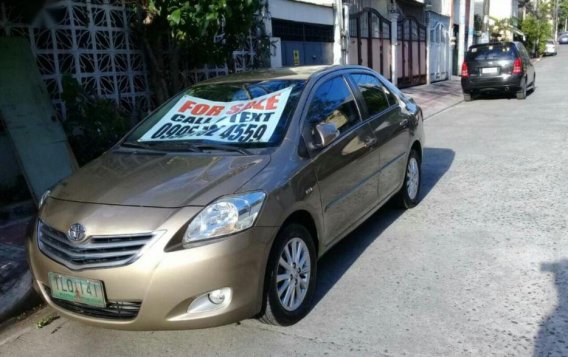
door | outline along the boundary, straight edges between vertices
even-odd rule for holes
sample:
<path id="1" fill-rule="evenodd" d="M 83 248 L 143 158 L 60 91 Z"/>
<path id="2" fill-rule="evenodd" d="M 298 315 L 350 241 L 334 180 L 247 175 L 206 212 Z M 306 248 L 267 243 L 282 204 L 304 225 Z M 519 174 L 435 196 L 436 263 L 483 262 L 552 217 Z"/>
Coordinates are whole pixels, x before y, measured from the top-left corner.
<path id="1" fill-rule="evenodd" d="M 516 49 L 514 45 L 510 43 L 492 43 L 490 44 L 478 45 L 470 48 L 466 55 L 465 61 L 467 62 L 470 81 L 473 83 L 482 84 L 488 87 L 493 85 L 500 86 L 503 84 L 503 75 L 511 75 L 514 67 L 514 62 L 517 57 Z"/>
<path id="2" fill-rule="evenodd" d="M 373 158 L 378 163 L 379 171 L 378 200 L 382 201 L 389 197 L 392 193 L 398 190 L 403 180 L 405 171 L 407 152 L 410 142 L 409 118 L 402 112 L 397 98 L 382 84 L 378 78 L 370 74 L 356 73 L 351 75 L 352 80 L 361 94 L 361 98 L 364 104 L 364 118 L 377 139 L 378 150 L 373 151 Z"/>
<path id="3" fill-rule="evenodd" d="M 397 63 L 398 87 L 400 88 L 424 84 L 427 82 L 426 74 L 426 27 L 413 17 L 407 17 L 397 21 L 399 42 L 397 48 Z"/>
<path id="4" fill-rule="evenodd" d="M 350 15 L 350 23 L 349 59 L 349 63 L 363 65 L 373 69 L 381 74 L 386 78 L 391 78 L 391 22 L 380 14 L 376 9 L 370 8 L 365 8 L 359 12 Z"/>
<path id="5" fill-rule="evenodd" d="M 371 147 L 375 141 L 374 136 L 367 125 L 361 121 L 359 109 L 352 93 L 343 76 L 337 76 L 321 83 L 315 90 L 309 101 L 309 105 L 304 124 L 304 139 L 309 143 L 313 150 L 313 163 L 320 190 L 324 222 L 324 244 L 329 244 L 340 235 L 377 204 L 377 196 L 378 178 L 375 173 L 379 167 L 370 154 Z M 320 150 L 313 148 L 315 126 L 320 123 L 334 123 L 339 131 L 339 137 L 328 146 Z"/>
<path id="6" fill-rule="evenodd" d="M 430 77 L 431 81 L 438 81 L 448 79 L 448 54 L 449 42 L 447 29 L 442 22 L 438 22 L 430 31 Z"/>

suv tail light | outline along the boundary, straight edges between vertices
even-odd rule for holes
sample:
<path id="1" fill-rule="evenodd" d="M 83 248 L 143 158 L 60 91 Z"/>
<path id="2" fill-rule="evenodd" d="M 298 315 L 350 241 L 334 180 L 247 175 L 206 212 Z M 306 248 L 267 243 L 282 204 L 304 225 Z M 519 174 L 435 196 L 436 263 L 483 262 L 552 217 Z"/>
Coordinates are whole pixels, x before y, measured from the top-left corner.
<path id="1" fill-rule="evenodd" d="M 461 76 L 464 77 L 469 77 L 468 64 L 464 61 L 462 65 L 461 72 Z"/>
<path id="2" fill-rule="evenodd" d="M 523 71 L 522 66 L 522 62 L 520 58 L 516 58 L 513 65 L 513 69 L 512 73 L 513 75 L 517 75 L 522 74 Z"/>

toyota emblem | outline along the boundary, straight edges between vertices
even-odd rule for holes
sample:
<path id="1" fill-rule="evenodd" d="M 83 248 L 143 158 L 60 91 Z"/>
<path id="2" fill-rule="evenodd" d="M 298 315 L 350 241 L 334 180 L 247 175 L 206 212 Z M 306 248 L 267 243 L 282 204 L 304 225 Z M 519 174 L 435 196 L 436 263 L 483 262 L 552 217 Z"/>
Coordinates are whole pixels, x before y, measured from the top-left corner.
<path id="1" fill-rule="evenodd" d="M 68 231 L 68 239 L 71 241 L 76 242 L 80 241 L 84 239 L 86 235 L 86 231 L 85 227 L 81 224 L 77 223 L 71 225 Z"/>

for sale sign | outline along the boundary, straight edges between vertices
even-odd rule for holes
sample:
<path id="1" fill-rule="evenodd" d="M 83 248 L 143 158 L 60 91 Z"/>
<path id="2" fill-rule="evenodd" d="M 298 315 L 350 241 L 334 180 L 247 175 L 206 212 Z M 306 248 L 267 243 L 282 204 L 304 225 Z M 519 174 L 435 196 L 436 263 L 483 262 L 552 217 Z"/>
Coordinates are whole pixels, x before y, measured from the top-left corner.
<path id="1" fill-rule="evenodd" d="M 171 110 L 137 141 L 141 142 L 156 141 L 191 140 L 208 140 L 227 143 L 264 143 L 269 141 L 279 122 L 291 92 L 292 88 L 291 87 L 250 100 L 227 102 L 216 102 L 185 95 L 171 108 Z"/>

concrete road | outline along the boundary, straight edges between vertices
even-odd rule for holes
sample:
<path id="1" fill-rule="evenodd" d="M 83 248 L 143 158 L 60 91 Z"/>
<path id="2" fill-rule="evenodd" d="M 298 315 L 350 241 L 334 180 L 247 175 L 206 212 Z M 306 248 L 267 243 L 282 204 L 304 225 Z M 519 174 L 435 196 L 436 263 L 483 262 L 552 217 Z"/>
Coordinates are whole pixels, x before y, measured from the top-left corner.
<path id="1" fill-rule="evenodd" d="M 425 151 L 423 201 L 417 208 L 406 212 L 383 209 L 341 243 L 321 261 L 317 302 L 312 312 L 296 326 L 285 328 L 270 327 L 253 320 L 215 329 L 174 332 L 121 332 L 94 328 L 61 318 L 41 330 L 32 325 L 50 310 L 44 310 L 0 333 L 0 356 L 152 355 L 329 355 L 420 356 L 568 356 L 568 100 L 568 46 L 563 46 L 558 56 L 546 58 L 537 65 L 537 90 L 524 101 L 506 98 L 486 99 L 460 104 L 429 119 L 426 124 L 428 147 Z"/>

